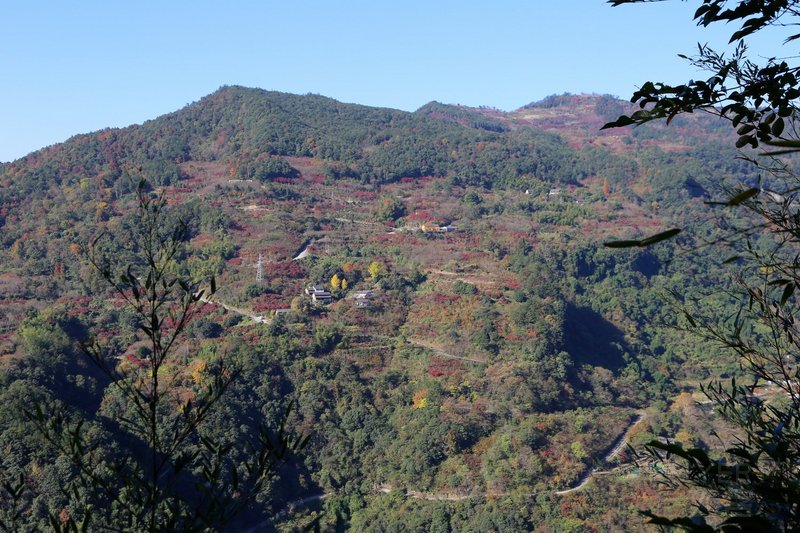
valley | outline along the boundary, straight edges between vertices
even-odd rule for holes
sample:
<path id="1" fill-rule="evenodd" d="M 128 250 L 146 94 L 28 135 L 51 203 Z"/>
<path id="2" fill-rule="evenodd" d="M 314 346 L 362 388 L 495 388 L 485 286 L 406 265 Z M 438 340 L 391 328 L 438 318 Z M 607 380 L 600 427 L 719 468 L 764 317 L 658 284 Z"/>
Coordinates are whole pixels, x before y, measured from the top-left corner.
<path id="1" fill-rule="evenodd" d="M 125 434 L 111 423 L 130 415 L 111 386 L 89 368 L 74 344 L 90 337 L 101 341 L 125 374 L 148 360 L 138 319 L 85 262 L 90 244 L 105 231 L 101 251 L 120 265 L 137 265 L 135 184 L 145 178 L 149 195 L 165 197 L 171 224 L 183 219 L 189 228 L 175 271 L 197 280 L 215 278 L 216 293 L 197 302 L 197 310 L 165 372 L 182 397 L 193 398 L 212 381 L 209 371 L 219 359 L 237 361 L 237 378 L 208 419 L 207 433 L 237 445 L 255 439 L 254 421 L 274 425 L 291 404 L 287 427 L 310 438 L 307 449 L 286 462 L 235 524 L 243 529 L 262 523 L 286 532 L 318 519 L 325 529 L 383 530 L 393 523 L 428 531 L 443 520 L 451 530 L 578 530 L 640 529 L 639 508 L 688 509 L 696 496 L 686 490 L 661 493 L 645 463 L 631 476 L 626 446 L 679 436 L 712 448 L 708 430 L 718 424 L 681 399 L 697 391 L 697 384 L 740 373 L 735 356 L 687 333 L 670 295 L 715 299 L 722 313 L 734 307 L 722 294 L 731 273 L 727 251 L 701 245 L 722 236 L 715 216 L 704 203 L 719 193 L 721 184 L 754 180 L 751 170 L 731 156 L 729 137 L 702 117 L 678 118 L 673 125 L 599 132 L 600 126 L 628 108 L 608 96 L 562 95 L 508 113 L 432 103 L 413 113 L 345 104 L 314 95 L 300 96 L 227 86 L 189 107 L 138 126 L 83 135 L 0 167 L 0 230 L 0 362 L 6 371 L 0 441 L 6 448 L 20 436 L 15 412 L 33 397 L 64 403 L 91 426 L 98 450 Z M 9 456 L 6 467 L 33 473 L 32 488 L 45 490 L 59 475 L 52 453 L 30 436 L 28 447 Z M 679 240 L 640 249 L 611 250 L 602 244 L 611 239 L 640 239 L 677 226 L 684 228 Z M 39 498 L 32 522 L 65 508 L 65 498 L 50 491 Z M 227 469 L 241 468 L 246 453 L 235 447 L 237 463 Z"/>

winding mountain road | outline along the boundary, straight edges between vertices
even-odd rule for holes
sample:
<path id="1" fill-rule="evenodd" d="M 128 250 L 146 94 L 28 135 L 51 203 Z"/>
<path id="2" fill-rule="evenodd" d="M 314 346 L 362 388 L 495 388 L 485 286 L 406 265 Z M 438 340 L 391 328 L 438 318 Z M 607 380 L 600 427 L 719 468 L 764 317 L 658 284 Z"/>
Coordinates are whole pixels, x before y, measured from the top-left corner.
<path id="1" fill-rule="evenodd" d="M 262 323 L 266 324 L 270 322 L 270 319 L 262 315 L 257 315 L 249 311 L 233 306 L 224 303 L 217 300 L 210 300 L 204 296 L 200 298 L 203 303 L 220 306 L 229 311 L 249 318 L 258 323 Z"/>
<path id="2" fill-rule="evenodd" d="M 603 457 L 601 463 L 607 463 L 616 457 L 627 444 L 633 430 L 642 422 L 646 419 L 646 415 L 645 411 L 641 410 L 637 412 L 637 418 L 628 426 L 626 430 L 618 439 L 610 450 Z M 580 490 L 587 485 L 594 475 L 605 474 L 613 471 L 616 469 L 606 470 L 599 470 L 596 468 L 590 468 L 579 479 L 576 485 L 559 491 L 555 491 L 554 494 L 559 495 L 563 495 Z"/>
<path id="3" fill-rule="evenodd" d="M 408 338 L 407 341 L 411 344 L 424 348 L 434 353 L 438 356 L 445 358 L 460 360 L 478 364 L 485 364 L 487 361 L 447 353 L 427 342 L 418 339 Z"/>
<path id="4" fill-rule="evenodd" d="M 478 497 L 503 497 L 510 493 L 496 492 L 477 494 L 465 494 L 437 492 L 429 493 L 412 490 L 406 490 L 405 495 L 410 498 L 431 501 L 461 501 Z M 616 457 L 627 444 L 631 434 L 636 427 L 647 418 L 644 410 L 637 411 L 637 416 L 628 426 L 625 431 L 617 440 L 612 447 L 601 459 L 602 463 L 607 463 Z M 595 475 L 609 474 L 619 470 L 620 466 L 609 470 L 588 469 L 578 480 L 576 484 L 569 488 L 552 492 L 556 495 L 565 495 L 583 489 Z M 270 522 L 283 516 L 295 509 L 316 501 L 320 501 L 332 495 L 327 493 L 318 493 L 291 502 L 271 519 Z M 395 488 L 390 485 L 384 484 L 374 488 L 375 493 L 389 494 Z M 246 533 L 253 533 L 265 524 L 248 529 Z M 529 497 L 534 497 L 538 493 L 531 493 Z"/>

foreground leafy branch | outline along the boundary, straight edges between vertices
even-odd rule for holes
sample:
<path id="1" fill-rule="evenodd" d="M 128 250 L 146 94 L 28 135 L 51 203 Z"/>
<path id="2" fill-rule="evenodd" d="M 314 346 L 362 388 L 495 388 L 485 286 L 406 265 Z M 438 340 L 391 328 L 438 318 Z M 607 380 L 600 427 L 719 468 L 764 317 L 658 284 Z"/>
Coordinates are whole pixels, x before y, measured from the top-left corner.
<path id="1" fill-rule="evenodd" d="M 119 398 L 123 411 L 106 420 L 115 439 L 110 447 L 97 448 L 88 440 L 83 420 L 66 408 L 40 405 L 27 414 L 37 431 L 61 454 L 69 458 L 78 473 L 70 485 L 63 487 L 73 509 L 81 509 L 74 516 L 49 518 L 55 531 L 112 530 L 117 531 L 214 530 L 228 523 L 261 493 L 276 468 L 289 454 L 304 448 L 309 438 L 293 437 L 285 427 L 293 406 L 289 406 L 273 432 L 263 423 L 250 447 L 213 438 L 205 427 L 211 412 L 240 374 L 239 363 L 222 357 L 206 366 L 204 384 L 195 388 L 189 396 L 176 384 L 182 372 L 174 354 L 203 299 L 216 291 L 214 278 L 203 284 L 184 275 L 181 264 L 187 225 L 169 220 L 163 195 L 153 195 L 144 181 L 138 187 L 139 228 L 131 241 L 132 263 L 120 269 L 103 249 L 103 242 L 113 236 L 102 235 L 93 242 L 88 252 L 90 263 L 136 317 L 148 354 L 133 365 L 121 365 L 118 356 L 95 339 L 80 343 L 81 350 L 109 380 L 111 389 Z M 4 484 L 6 494 L 16 499 L 13 508 L 18 506 L 24 482 Z M 13 529 L 15 514 L 2 520 Z"/>
<path id="2" fill-rule="evenodd" d="M 682 485 L 700 489 L 716 503 L 710 508 L 697 503 L 697 515 L 668 518 L 645 511 L 652 525 L 698 532 L 725 531 L 800 531 L 800 336 L 796 290 L 800 285 L 800 207 L 797 196 L 800 186 L 795 160 L 787 157 L 800 150 L 800 138 L 796 122 L 800 92 L 800 67 L 789 60 L 771 56 L 760 65 L 749 59 L 746 38 L 764 30 L 794 28 L 800 21 L 799 0 L 700 0 L 693 19 L 701 26 L 728 22 L 738 26 L 729 39 L 736 47 L 727 55 L 699 44 L 697 56 L 684 58 L 711 75 L 708 79 L 675 85 L 648 81 L 630 99 L 640 108 L 603 126 L 607 128 L 644 124 L 659 119 L 669 124 L 678 114 L 704 111 L 729 122 L 736 132 L 736 148 L 764 148 L 762 155 L 741 154 L 764 172 L 757 187 L 749 184 L 729 192 L 727 200 L 710 203 L 712 208 L 723 208 L 731 214 L 726 241 L 738 250 L 726 263 L 739 267 L 733 281 L 742 304 L 735 315 L 720 319 L 686 306 L 682 310 L 691 330 L 737 354 L 747 382 L 711 383 L 702 389 L 718 414 L 728 421 L 732 430 L 726 450 L 716 454 L 700 448 L 685 448 L 679 443 L 651 441 L 643 454 L 656 461 L 670 460 L 671 467 L 661 474 L 668 486 Z M 611 247 L 644 246 L 646 240 L 610 242 Z M 648 0 L 609 0 L 612 5 L 640 3 Z M 800 39 L 800 33 L 789 33 L 783 44 Z"/>
<path id="3" fill-rule="evenodd" d="M 630 98 L 640 109 L 605 125 L 603 129 L 633 125 L 638 125 L 657 120 L 665 120 L 668 124 L 679 114 L 700 111 L 708 112 L 730 122 L 738 134 L 737 148 L 765 146 L 774 156 L 800 150 L 795 121 L 799 91 L 800 66 L 791 64 L 789 60 L 776 57 L 767 58 L 762 65 L 749 59 L 746 39 L 756 33 L 769 28 L 796 26 L 800 10 L 797 0 L 758 0 L 754 1 L 704 0 L 693 16 L 698 25 L 708 26 L 719 22 L 741 24 L 740 29 L 732 33 L 729 41 L 737 45 L 729 55 L 714 50 L 705 45 L 698 45 L 698 53 L 694 57 L 682 56 L 698 68 L 711 74 L 707 80 L 692 80 L 678 85 L 647 81 Z M 641 3 L 648 0 L 610 0 L 611 5 Z M 787 35 L 784 43 L 797 40 L 800 34 Z"/>

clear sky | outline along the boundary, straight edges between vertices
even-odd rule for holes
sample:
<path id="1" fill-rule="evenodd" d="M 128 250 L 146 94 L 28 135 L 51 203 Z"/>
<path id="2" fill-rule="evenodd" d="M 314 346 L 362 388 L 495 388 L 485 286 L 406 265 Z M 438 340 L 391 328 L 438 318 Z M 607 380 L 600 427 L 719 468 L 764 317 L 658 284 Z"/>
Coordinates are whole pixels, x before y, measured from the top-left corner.
<path id="1" fill-rule="evenodd" d="M 317 93 L 346 102 L 413 110 L 430 101 L 476 106 L 484 105 L 511 110 L 551 94 L 567 92 L 611 94 L 627 98 L 642 81 L 654 78 L 675 82 L 701 76 L 675 54 L 694 52 L 698 40 L 714 45 L 725 44 L 724 33 L 696 28 L 690 18 L 697 4 L 674 1 L 612 8 L 602 0 L 474 0 L 240 1 L 170 0 L 125 2 L 86 0 L 76 1 L 0 0 L 0 161 L 10 161 L 42 147 L 66 140 L 71 135 L 141 122 L 178 109 L 226 85 L 240 85 L 296 93 Z"/>

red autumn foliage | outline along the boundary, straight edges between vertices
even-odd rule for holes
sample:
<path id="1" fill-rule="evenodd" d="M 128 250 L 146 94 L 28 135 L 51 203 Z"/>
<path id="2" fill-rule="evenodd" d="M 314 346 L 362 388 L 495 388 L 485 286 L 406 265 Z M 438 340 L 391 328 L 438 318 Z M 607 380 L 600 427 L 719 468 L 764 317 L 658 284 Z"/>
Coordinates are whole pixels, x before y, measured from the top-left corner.
<path id="1" fill-rule="evenodd" d="M 352 194 L 359 200 L 368 201 L 373 200 L 378 197 L 378 193 L 369 191 L 356 191 Z"/>
<path id="2" fill-rule="evenodd" d="M 253 310 L 258 313 L 269 311 L 274 311 L 278 309 L 285 309 L 290 307 L 290 302 L 286 301 L 285 297 L 281 295 L 270 294 L 259 296 L 257 301 L 253 305 Z"/>
<path id="3" fill-rule="evenodd" d="M 519 289 L 520 285 L 520 280 L 516 277 L 510 277 L 510 276 L 502 279 L 501 283 L 503 287 L 504 287 L 508 290 L 515 290 Z"/>
<path id="4" fill-rule="evenodd" d="M 283 277 L 293 279 L 302 278 L 306 276 L 306 271 L 302 264 L 297 261 L 282 261 L 268 264 L 266 270 L 271 277 Z"/>
<path id="5" fill-rule="evenodd" d="M 29 300 L 25 299 L 3 299 L 2 301 L 4 305 L 19 304 L 26 304 L 30 302 Z"/>
<path id="6" fill-rule="evenodd" d="M 441 358 L 432 358 L 431 362 L 428 367 L 428 374 L 434 377 L 449 377 L 453 375 L 464 371 L 464 367 L 462 362 L 457 360 Z"/>
<path id="7" fill-rule="evenodd" d="M 414 222 L 422 222 L 433 221 L 434 217 L 426 210 L 416 210 L 406 216 L 406 220 Z"/>
<path id="8" fill-rule="evenodd" d="M 140 368 L 141 368 L 145 366 L 145 362 L 143 360 L 132 354 L 125 354 L 124 359 L 125 361 L 130 363 Z"/>
<path id="9" fill-rule="evenodd" d="M 499 289 L 487 288 L 480 291 L 483 295 L 484 295 L 495 300 L 499 300 L 502 296 L 503 294 L 501 290 Z"/>
<path id="10" fill-rule="evenodd" d="M 451 305 L 457 302 L 461 299 L 459 295 L 450 295 L 436 292 L 433 296 L 433 301 L 438 304 L 443 305 Z"/>
<path id="11" fill-rule="evenodd" d="M 67 312 L 67 316 L 70 318 L 76 317 L 83 316 L 89 313 L 89 308 L 84 306 L 72 306 Z"/>

